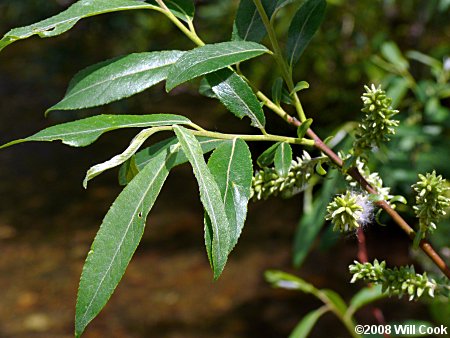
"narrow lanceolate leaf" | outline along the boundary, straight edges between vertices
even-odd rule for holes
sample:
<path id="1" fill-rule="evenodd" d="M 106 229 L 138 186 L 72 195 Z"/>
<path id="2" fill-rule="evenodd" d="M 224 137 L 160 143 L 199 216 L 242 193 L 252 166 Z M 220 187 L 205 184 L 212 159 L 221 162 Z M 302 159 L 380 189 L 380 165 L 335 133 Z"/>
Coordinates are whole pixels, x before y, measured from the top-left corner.
<path id="1" fill-rule="evenodd" d="M 106 61 L 89 67 L 79 73 L 72 79 L 68 89 L 63 99 L 46 111 L 59 110 L 69 110 L 93 107 L 102 105 L 128 97 L 141 92 L 166 79 L 168 71 L 171 65 L 177 61 L 183 53 L 179 51 L 164 51 L 160 52 L 136 53 Z"/>
<path id="2" fill-rule="evenodd" d="M 26 138 L 13 141 L 6 144 L 0 147 L 3 148 L 19 143 L 31 141 L 51 141 L 60 140 L 65 144 L 75 147 L 81 147 L 89 145 L 98 139 L 103 133 L 114 130 L 124 128 L 139 128 L 163 126 L 167 126 L 175 124 L 190 124 L 190 120 L 182 116 L 170 114 L 154 114 L 150 115 L 100 115 L 57 125 L 47 128 L 33 135 Z"/>
<path id="3" fill-rule="evenodd" d="M 297 61 L 298 61 L 301 55 L 319 27 L 324 17 L 326 6 L 326 0 L 306 0 L 295 15 L 290 25 L 288 33 L 287 50 L 286 54 L 288 63 L 292 68 Z"/>
<path id="4" fill-rule="evenodd" d="M 193 0 L 164 0 L 165 4 L 174 15 L 180 19 L 186 22 L 192 21 L 195 13 L 195 8 Z M 155 0 L 145 1 L 151 4 L 158 5 Z"/>
<path id="5" fill-rule="evenodd" d="M 233 114 L 240 118 L 247 116 L 251 119 L 251 125 L 261 129 L 265 127 L 265 117 L 261 105 L 256 96 L 248 84 L 236 73 L 228 69 L 224 69 L 207 75 L 207 80 L 216 96 Z"/>
<path id="6" fill-rule="evenodd" d="M 138 9 L 155 9 L 159 8 L 139 0 L 80 0 L 75 3 L 66 10 L 52 17 L 31 25 L 10 30 L 0 41 L 0 50 L 12 43 L 18 40 L 24 39 L 32 36 L 37 35 L 43 38 L 55 36 L 63 33 L 70 29 L 81 19 L 88 17 L 105 13 L 118 11 Z"/>
<path id="7" fill-rule="evenodd" d="M 210 44 L 200 47 L 194 49 L 185 53 L 170 69 L 167 77 L 166 90 L 168 91 L 183 83 L 202 75 L 208 74 L 220 69 L 225 68 L 236 63 L 253 58 L 269 51 L 265 46 L 253 42 L 237 41 L 231 41 L 214 44 Z"/>
<path id="8" fill-rule="evenodd" d="M 280 144 L 280 145 L 276 150 L 274 160 L 275 169 L 280 176 L 287 176 L 288 173 L 292 163 L 292 150 L 289 144 L 285 142 L 284 142 Z"/>
<path id="9" fill-rule="evenodd" d="M 219 188 L 214 178 L 204 160 L 201 148 L 196 138 L 186 129 L 180 126 L 174 126 L 174 130 L 181 145 L 181 148 L 191 164 L 199 186 L 201 200 L 206 212 L 211 220 L 212 241 L 211 250 L 211 262 L 213 269 L 214 278 L 217 279 L 222 272 L 226 263 L 230 246 L 230 235 L 231 231 L 225 210 L 224 204 L 222 198 Z"/>
<path id="10" fill-rule="evenodd" d="M 208 166 L 218 185 L 225 207 L 226 214 L 230 225 L 230 243 L 229 252 L 233 249 L 239 238 L 243 228 L 247 212 L 247 206 L 250 196 L 253 172 L 251 153 L 246 143 L 240 139 L 235 139 L 231 142 L 223 143 L 213 152 L 208 162 Z M 206 221 L 211 222 L 207 216 Z"/>
<path id="11" fill-rule="evenodd" d="M 122 185 L 126 185 L 136 176 L 136 172 L 141 171 L 153 158 L 162 149 L 168 146 L 173 146 L 174 157 L 173 164 L 175 166 L 188 162 L 188 160 L 180 147 L 175 148 L 175 146 L 178 142 L 177 138 L 173 137 L 159 142 L 138 152 L 132 158 L 135 166 L 134 168 L 133 163 L 123 163 L 119 172 L 119 183 Z M 213 150 L 222 143 L 231 142 L 228 140 L 224 140 L 198 136 L 196 138 L 198 141 L 204 154 Z"/>
<path id="12" fill-rule="evenodd" d="M 325 313 L 329 311 L 329 309 L 326 305 L 319 308 L 310 312 L 302 318 L 302 319 L 296 326 L 289 336 L 289 338 L 305 338 L 309 335 L 319 318 Z"/>
<path id="13" fill-rule="evenodd" d="M 104 172 L 105 171 L 120 165 L 126 161 L 131 158 L 146 140 L 152 135 L 160 130 L 157 126 L 156 128 L 150 128 L 142 130 L 139 134 L 134 137 L 130 144 L 124 152 L 115 156 L 109 160 L 99 164 L 95 165 L 88 170 L 83 182 L 84 188 L 87 188 L 88 181 Z"/>
<path id="14" fill-rule="evenodd" d="M 147 165 L 120 194 L 107 213 L 91 247 L 85 263 L 80 281 L 76 309 L 75 334 L 78 338 L 85 329 L 88 324 L 101 310 L 107 302 L 123 275 L 141 239 L 144 230 L 146 218 L 156 199 L 169 173 L 171 166 L 172 157 L 168 147 L 157 155 Z"/>
<path id="15" fill-rule="evenodd" d="M 259 42 L 266 36 L 267 32 L 260 15 L 253 1 L 254 0 L 241 0 L 237 11 L 233 29 L 233 40 L 241 40 Z M 271 17 L 275 9 L 276 1 L 272 0 L 262 0 L 262 4 L 269 18 Z"/>

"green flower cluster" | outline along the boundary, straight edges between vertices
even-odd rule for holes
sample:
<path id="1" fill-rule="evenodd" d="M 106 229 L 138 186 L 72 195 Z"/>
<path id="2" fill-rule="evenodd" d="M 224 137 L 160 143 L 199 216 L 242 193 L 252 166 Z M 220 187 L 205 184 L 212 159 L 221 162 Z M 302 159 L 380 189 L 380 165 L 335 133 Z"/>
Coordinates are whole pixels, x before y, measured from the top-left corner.
<path id="1" fill-rule="evenodd" d="M 288 198 L 304 190 L 308 181 L 314 173 L 316 166 L 328 161 L 328 157 L 324 156 L 313 158 L 305 151 L 304 151 L 302 156 L 292 161 L 290 169 L 286 176 L 280 176 L 274 168 L 265 167 L 261 170 L 255 172 L 252 183 L 251 198 L 257 200 L 266 199 L 271 196 L 277 196 L 279 195 L 284 198 Z"/>
<path id="2" fill-rule="evenodd" d="M 333 200 L 327 207 L 327 212 L 326 219 L 332 221 L 333 225 L 333 230 L 336 231 L 346 232 L 355 230 L 361 226 L 370 222 L 372 218 L 373 204 L 369 201 L 368 194 L 358 194 L 347 191 L 345 195 L 336 196 Z"/>
<path id="3" fill-rule="evenodd" d="M 391 118 L 399 112 L 391 108 L 392 99 L 387 97 L 385 91 L 381 90 L 381 86 L 376 87 L 372 83 L 371 87 L 365 86 L 366 92 L 361 96 L 364 106 L 361 111 L 366 114 L 363 120 L 359 125 L 356 131 L 356 139 L 354 145 L 354 156 L 360 157 L 364 160 L 366 159 L 367 153 L 375 147 L 380 147 L 382 143 L 389 140 L 389 135 L 395 134 L 395 128 L 400 122 Z"/>
<path id="4" fill-rule="evenodd" d="M 349 266 L 349 270 L 353 275 L 351 283 L 361 280 L 370 283 L 381 284 L 383 292 L 385 292 L 390 296 L 397 296 L 400 298 L 405 295 L 409 295 L 409 300 L 416 300 L 424 294 L 428 294 L 430 297 L 434 297 L 435 290 L 437 287 L 437 282 L 433 279 L 428 279 L 426 273 L 420 274 L 415 272 L 414 266 L 396 267 L 393 269 L 386 268 L 386 262 L 384 261 L 380 263 L 375 259 L 373 264 L 371 263 L 361 263 L 356 261 L 351 265 Z"/>
<path id="5" fill-rule="evenodd" d="M 450 189 L 446 184 L 446 180 L 440 175 L 437 176 L 435 170 L 431 174 L 427 172 L 426 176 L 419 174 L 419 181 L 411 186 L 416 194 L 416 204 L 413 208 L 419 220 L 420 231 L 423 239 L 427 233 L 433 232 L 436 228 L 436 223 L 440 217 L 446 214 L 445 209 L 450 206 L 450 198 L 445 196 L 446 192 Z"/>

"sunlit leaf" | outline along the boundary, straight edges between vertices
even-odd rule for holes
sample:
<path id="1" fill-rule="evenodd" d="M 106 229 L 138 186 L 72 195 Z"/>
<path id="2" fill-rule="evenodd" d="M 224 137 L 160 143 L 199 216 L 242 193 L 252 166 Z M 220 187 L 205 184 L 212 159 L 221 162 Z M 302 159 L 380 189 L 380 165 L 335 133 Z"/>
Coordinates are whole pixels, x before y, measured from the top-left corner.
<path id="1" fill-rule="evenodd" d="M 196 48 L 185 53 L 170 69 L 167 77 L 166 86 L 166 90 L 169 91 L 181 84 L 202 75 L 208 74 L 242 61 L 247 60 L 268 52 L 268 49 L 264 46 L 253 42 L 239 41 L 230 41 L 214 44 L 210 44 Z"/>
<path id="2" fill-rule="evenodd" d="M 286 54 L 288 63 L 292 68 L 299 59 L 301 55 L 313 37 L 320 25 L 324 17 L 326 6 L 326 0 L 306 0 L 299 9 L 292 20 L 288 33 L 288 39 L 286 49 Z"/>
<path id="3" fill-rule="evenodd" d="M 176 51 L 164 51 L 160 52 L 136 53 L 106 61 L 89 67 L 77 74 L 70 82 L 67 92 L 62 100 L 46 111 L 61 110 L 69 110 L 93 107 L 102 105 L 134 95 L 143 91 L 166 79 L 168 71 L 171 65 L 177 61 L 184 52 Z"/>
<path id="4" fill-rule="evenodd" d="M 247 206 L 250 196 L 253 172 L 251 153 L 246 143 L 240 139 L 235 139 L 230 142 L 224 143 L 217 147 L 210 157 L 208 162 L 208 166 L 217 183 L 222 196 L 225 207 L 226 214 L 230 225 L 230 252 L 238 241 L 245 222 L 247 211 Z M 206 221 L 210 222 L 209 216 Z"/>
<path id="5" fill-rule="evenodd" d="M 284 142 L 282 142 L 278 148 L 276 150 L 274 160 L 275 169 L 280 176 L 287 176 L 287 175 L 292 164 L 292 151 L 291 147 L 288 143 Z"/>
<path id="6" fill-rule="evenodd" d="M 75 330 L 76 337 L 80 336 L 88 324 L 101 310 L 107 302 L 123 275 L 141 239 L 145 226 L 146 218 L 156 199 L 169 172 L 173 158 L 168 147 L 159 152 L 120 194 L 107 213 L 95 238 L 86 260 L 80 280 L 76 309 Z"/>
<path id="7" fill-rule="evenodd" d="M 6 144 L 0 147 L 3 148 L 19 143 L 33 141 L 51 141 L 60 140 L 65 144 L 75 147 L 81 147 L 89 145 L 98 139 L 103 133 L 114 130 L 124 128 L 139 128 L 165 126 L 176 124 L 190 124 L 190 120 L 182 116 L 170 114 L 153 114 L 151 115 L 99 115 L 57 125 L 45 129 L 33 135 L 26 138 L 13 141 Z"/>
<path id="8" fill-rule="evenodd" d="M 361 308 L 375 301 L 383 298 L 387 296 L 387 294 L 382 292 L 382 285 L 375 285 L 370 287 L 365 287 L 360 290 L 351 298 L 349 306 L 349 310 L 351 315 L 357 311 Z"/>
<path id="9" fill-rule="evenodd" d="M 261 105 L 256 96 L 248 84 L 236 73 L 228 69 L 224 69 L 207 75 L 207 80 L 210 85 L 212 90 L 217 98 L 235 115 L 240 118 L 246 116 L 251 119 L 251 125 L 258 128 L 264 128 L 265 122 L 265 117 Z"/>
<path id="10" fill-rule="evenodd" d="M 289 336 L 289 338 L 306 338 L 309 334 L 313 328 L 320 317 L 325 313 L 330 310 L 325 306 L 319 308 L 310 312 L 302 318 L 302 319 L 296 326 Z"/>
<path id="11" fill-rule="evenodd" d="M 0 41 L 0 51 L 4 48 L 15 41 L 28 38 L 34 35 L 37 35 L 43 38 L 56 36 L 65 32 L 70 29 L 81 19 L 88 17 L 105 13 L 118 11 L 140 9 L 154 9 L 158 7 L 139 0 L 80 0 L 75 3 L 66 10 L 54 16 L 31 25 L 10 30 Z"/>
<path id="12" fill-rule="evenodd" d="M 174 130 L 180 143 L 184 153 L 191 164 L 199 186 L 201 200 L 206 212 L 211 220 L 212 239 L 211 244 L 211 261 L 215 280 L 220 276 L 225 266 L 228 257 L 230 245 L 230 232 L 235 231 L 230 228 L 221 194 L 218 186 L 215 180 L 203 158 L 203 153 L 200 145 L 195 137 L 186 129 L 180 126 L 174 126 Z"/>

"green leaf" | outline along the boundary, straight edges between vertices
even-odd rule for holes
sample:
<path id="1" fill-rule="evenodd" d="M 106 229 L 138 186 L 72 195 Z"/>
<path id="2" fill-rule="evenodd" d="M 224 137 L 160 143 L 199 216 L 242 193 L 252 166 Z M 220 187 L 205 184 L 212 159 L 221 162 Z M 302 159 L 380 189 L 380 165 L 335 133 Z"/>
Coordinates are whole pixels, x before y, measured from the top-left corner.
<path id="1" fill-rule="evenodd" d="M 347 306 L 346 304 L 340 295 L 334 291 L 329 289 L 323 289 L 319 291 L 327 297 L 327 305 L 332 306 L 344 317 L 347 310 Z"/>
<path id="2" fill-rule="evenodd" d="M 34 35 L 37 35 L 43 38 L 56 36 L 65 32 L 70 29 L 81 19 L 88 17 L 105 13 L 118 11 L 140 9 L 158 9 L 160 8 L 138 0 L 80 0 L 72 5 L 66 10 L 54 16 L 31 25 L 10 30 L 0 41 L 0 51 L 4 48 L 15 41 L 28 38 Z"/>
<path id="3" fill-rule="evenodd" d="M 143 233 L 147 216 L 155 201 L 169 173 L 173 157 L 168 148 L 159 152 L 135 178 L 120 194 L 107 213 L 91 247 L 84 266 L 80 281 L 76 308 L 75 331 L 76 337 L 80 336 L 88 324 L 101 310 L 107 302 L 123 275 L 139 243 Z"/>
<path id="4" fill-rule="evenodd" d="M 81 147 L 89 145 L 98 139 L 103 133 L 114 130 L 124 128 L 141 128 L 148 127 L 167 126 L 175 124 L 190 124 L 190 120 L 182 116 L 170 114 L 154 114 L 150 115 L 100 115 L 78 120 L 57 125 L 47 128 L 33 135 L 26 138 L 13 141 L 1 146 L 0 149 L 19 143 L 33 141 L 51 141 L 60 140 L 65 144 L 75 147 Z"/>
<path id="5" fill-rule="evenodd" d="M 272 89 L 272 101 L 278 106 L 280 106 L 281 99 L 282 97 L 283 83 L 284 83 L 282 78 L 281 77 L 277 77 L 273 84 Z"/>
<path id="6" fill-rule="evenodd" d="M 120 165 L 126 161 L 133 156 L 136 152 L 147 139 L 152 135 L 161 130 L 157 127 L 155 128 L 150 128 L 142 130 L 139 134 L 134 137 L 127 149 L 120 154 L 115 156 L 109 160 L 99 164 L 92 166 L 87 172 L 83 182 L 83 187 L 87 188 L 88 181 L 102 173 L 107 170 Z"/>
<path id="7" fill-rule="evenodd" d="M 301 81 L 297 83 L 294 88 L 290 93 L 291 95 L 302 90 L 307 89 L 310 87 L 309 83 L 305 81 Z"/>
<path id="8" fill-rule="evenodd" d="M 326 4 L 326 0 L 306 0 L 299 9 L 295 15 L 289 27 L 287 44 L 286 49 L 286 53 L 288 64 L 292 68 L 299 59 L 304 50 L 311 40 L 319 27 L 325 15 Z"/>
<path id="9" fill-rule="evenodd" d="M 195 12 L 195 8 L 193 0 L 164 0 L 164 2 L 171 12 L 178 18 L 186 22 L 192 22 Z M 145 1 L 156 6 L 159 6 L 155 0 Z"/>
<path id="10" fill-rule="evenodd" d="M 267 32 L 260 15 L 253 1 L 254 0 L 241 0 L 237 11 L 233 27 L 232 40 L 241 40 L 259 42 L 266 36 Z M 272 0 L 262 0 L 262 4 L 269 18 L 271 17 L 275 10 L 276 2 Z"/>
<path id="11" fill-rule="evenodd" d="M 201 200 L 206 212 L 211 220 L 212 235 L 211 256 L 211 261 L 215 280 L 221 275 L 226 263 L 230 246 L 230 235 L 233 230 L 230 228 L 221 194 L 218 186 L 214 178 L 204 160 L 201 147 L 196 138 L 185 128 L 178 126 L 174 126 L 174 130 L 183 150 L 184 153 L 191 164 L 199 186 Z"/>
<path id="12" fill-rule="evenodd" d="M 319 290 L 317 289 L 311 284 L 296 276 L 281 271 L 273 270 L 269 270 L 264 273 L 266 281 L 273 285 L 272 286 L 286 289 L 297 290 L 301 291 L 305 293 L 310 293 L 315 295 L 319 293 Z"/>
<path id="13" fill-rule="evenodd" d="M 229 252 L 233 249 L 237 242 L 243 229 L 247 213 L 247 205 L 250 197 L 253 173 L 253 169 L 250 150 L 245 142 L 240 139 L 233 139 L 232 142 L 224 143 L 217 147 L 210 157 L 208 163 L 208 168 L 215 179 L 218 185 L 224 204 L 227 217 L 230 227 L 230 245 Z M 209 216 L 206 220 L 210 222 Z M 211 245 L 206 246 L 211 248 Z"/>
<path id="14" fill-rule="evenodd" d="M 275 155 L 276 152 L 281 143 L 282 142 L 277 142 L 263 152 L 257 159 L 257 163 L 261 168 L 270 166 L 274 161 Z"/>
<path id="15" fill-rule="evenodd" d="M 301 123 L 302 124 L 298 127 L 297 132 L 298 138 L 303 138 L 306 134 L 307 131 L 310 127 L 313 121 L 311 118 L 308 118 L 308 119 Z"/>
<path id="16" fill-rule="evenodd" d="M 200 82 L 198 92 L 202 95 L 210 98 L 217 99 L 217 97 L 213 91 L 210 84 L 209 83 L 205 76 Z"/>
<path id="17" fill-rule="evenodd" d="M 215 95 L 233 114 L 242 119 L 244 116 L 248 116 L 251 120 L 251 125 L 260 129 L 264 128 L 265 122 L 265 117 L 260 103 L 250 87 L 238 74 L 228 69 L 224 69 L 207 75 L 206 78 L 212 89 Z"/>
<path id="18" fill-rule="evenodd" d="M 124 185 L 128 184 L 139 172 L 139 170 L 136 163 L 136 155 L 134 155 L 124 163 L 121 167 L 119 173 L 119 184 Z"/>
<path id="19" fill-rule="evenodd" d="M 348 311 L 350 312 L 349 317 L 353 316 L 359 309 L 375 301 L 383 298 L 387 296 L 387 294 L 383 293 L 381 285 L 375 285 L 371 287 L 365 287 L 360 290 L 351 298 Z"/>
<path id="20" fill-rule="evenodd" d="M 274 161 L 275 169 L 280 176 L 287 176 L 287 175 L 292 164 L 292 151 L 291 147 L 288 143 L 284 142 L 282 142 L 279 147 L 277 147 L 275 154 Z"/>
<path id="21" fill-rule="evenodd" d="M 269 51 L 265 46 L 253 42 L 237 41 L 231 41 L 214 44 L 210 44 L 196 48 L 185 53 L 170 69 L 167 77 L 166 86 L 166 90 L 169 91 L 181 84 L 202 75 L 208 74 L 234 64 L 260 55 Z"/>
<path id="22" fill-rule="evenodd" d="M 166 79 L 168 71 L 172 64 L 176 62 L 184 52 L 176 51 L 161 51 L 163 52 L 136 53 L 106 61 L 87 68 L 79 73 L 72 79 L 68 89 L 63 99 L 55 105 L 48 109 L 47 112 L 55 110 L 69 110 L 93 107 L 102 105 L 128 97 L 141 92 Z"/>
<path id="23" fill-rule="evenodd" d="M 385 58 L 392 64 L 401 72 L 405 71 L 409 68 L 409 63 L 395 43 L 391 41 L 387 42 L 385 42 L 381 47 L 381 53 L 383 56 Z"/>
<path id="24" fill-rule="evenodd" d="M 306 211 L 302 216 L 299 222 L 294 239 L 293 252 L 293 260 L 294 266 L 298 268 L 304 261 L 316 238 L 323 226 L 326 213 L 326 209 L 328 202 L 335 193 L 340 177 L 337 172 L 330 172 L 321 189 L 319 194 L 314 201 L 311 210 Z"/>
<path id="25" fill-rule="evenodd" d="M 175 147 L 178 142 L 175 136 L 173 137 L 159 142 L 151 146 L 140 151 L 133 156 L 137 170 L 141 171 L 153 158 L 159 151 L 167 146 Z M 196 137 L 202 149 L 202 153 L 207 153 L 215 149 L 216 147 L 225 142 L 231 142 L 227 140 L 215 139 L 207 137 L 202 137 Z M 135 175 L 129 172 L 130 169 L 126 162 L 123 164 L 119 172 L 119 182 L 122 186 L 128 184 Z M 173 150 L 174 154 L 174 158 L 173 165 L 175 166 L 189 162 L 182 150 L 179 148 Z"/>
<path id="26" fill-rule="evenodd" d="M 325 313 L 330 310 L 325 306 L 324 306 L 312 311 L 302 318 L 302 319 L 296 326 L 289 336 L 289 338 L 306 338 L 309 334 L 320 317 Z"/>

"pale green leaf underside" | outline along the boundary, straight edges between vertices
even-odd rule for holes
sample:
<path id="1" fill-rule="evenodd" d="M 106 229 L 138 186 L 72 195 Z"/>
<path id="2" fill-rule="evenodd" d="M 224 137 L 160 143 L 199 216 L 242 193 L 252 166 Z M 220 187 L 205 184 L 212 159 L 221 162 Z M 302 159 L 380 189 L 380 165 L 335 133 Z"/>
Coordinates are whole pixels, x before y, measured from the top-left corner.
<path id="1" fill-rule="evenodd" d="M 245 223 L 247 212 L 247 207 L 250 196 L 253 172 L 253 169 L 250 150 L 244 140 L 234 138 L 231 142 L 224 143 L 217 147 L 210 157 L 208 163 L 209 168 L 218 185 L 225 207 L 226 214 L 230 225 L 230 242 L 229 253 L 237 243 Z M 213 246 L 206 241 L 207 249 Z M 210 222 L 209 217 L 205 217 L 206 222 Z M 206 227 L 210 227 L 209 223 Z"/>
<path id="2" fill-rule="evenodd" d="M 168 148 L 159 152 L 135 178 L 130 184 L 126 186 L 108 211 L 96 236 L 86 260 L 80 281 L 76 309 L 75 331 L 77 338 L 81 335 L 88 323 L 101 311 L 113 292 L 125 272 L 126 268 L 140 241 L 144 230 L 146 218 L 155 201 L 170 170 L 173 157 Z"/>
<path id="3" fill-rule="evenodd" d="M 287 176 L 287 175 L 292 164 L 292 150 L 289 144 L 285 142 L 282 142 L 276 149 L 274 160 L 275 168 L 277 172 L 280 176 Z"/>
<path id="4" fill-rule="evenodd" d="M 128 97 L 141 92 L 166 79 L 168 71 L 171 65 L 179 59 L 183 52 L 177 51 L 164 51 L 160 52 L 137 53 L 105 61 L 89 67 L 75 75 L 71 81 L 67 91 L 63 99 L 46 111 L 59 110 L 68 110 L 88 108 L 102 105 Z"/>
<path id="5" fill-rule="evenodd" d="M 88 17 L 105 13 L 118 11 L 140 9 L 160 9 L 157 7 L 138 0 L 80 0 L 72 5 L 66 10 L 54 16 L 31 25 L 10 30 L 0 41 L 0 51 L 4 48 L 15 41 L 28 38 L 34 35 L 37 35 L 43 38 L 55 36 L 63 33 L 70 29 L 81 19 Z"/>
<path id="6" fill-rule="evenodd" d="M 187 52 L 179 58 L 177 62 L 170 68 L 167 78 L 166 85 L 166 90 L 169 91 L 181 84 L 202 75 L 208 74 L 239 62 L 247 60 L 268 52 L 268 49 L 264 46 L 253 42 L 239 41 L 230 41 L 214 44 L 210 44 L 196 48 Z"/>
<path id="7" fill-rule="evenodd" d="M 174 146 L 179 143 L 176 137 L 173 137 L 159 142 L 136 153 L 134 157 L 134 163 L 135 167 L 125 164 L 121 166 L 119 173 L 119 182 L 122 186 L 128 184 L 135 175 L 132 171 L 135 169 L 139 172 L 144 168 L 147 163 L 151 161 L 156 154 L 163 148 L 167 146 Z M 196 136 L 196 137 L 201 147 L 203 153 L 207 153 L 215 149 L 216 147 L 225 142 L 231 142 L 228 140 L 214 139 L 207 137 Z M 173 167 L 188 162 L 187 157 L 179 146 L 176 151 L 174 150 L 174 154 Z"/>
<path id="8" fill-rule="evenodd" d="M 265 117 L 261 105 L 256 96 L 248 84 L 236 73 L 228 69 L 224 69 L 207 75 L 206 77 L 208 82 L 216 97 L 235 115 L 240 118 L 246 116 L 250 118 L 252 126 L 262 129 L 265 125 Z"/>
<path id="9" fill-rule="evenodd" d="M 197 139 L 186 129 L 180 126 L 174 126 L 174 130 L 180 143 L 184 153 L 191 164 L 199 186 L 200 194 L 200 198 L 207 213 L 211 220 L 212 232 L 211 263 L 212 263 L 214 278 L 217 279 L 224 269 L 228 256 L 230 244 L 230 229 L 220 191 L 216 182 L 205 162 L 203 157 L 203 153 Z"/>
<path id="10" fill-rule="evenodd" d="M 141 128 L 162 126 L 166 126 L 176 124 L 190 124 L 190 120 L 182 116 L 170 114 L 153 114 L 151 115 L 99 115 L 83 119 L 56 125 L 45 129 L 33 135 L 26 138 L 13 141 L 6 144 L 0 147 L 3 148 L 19 143 L 31 141 L 51 141 L 60 140 L 65 144 L 76 147 L 81 147 L 89 145 L 98 139 L 103 133 L 114 130 L 124 128 Z"/>

